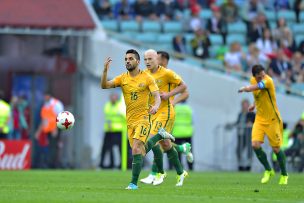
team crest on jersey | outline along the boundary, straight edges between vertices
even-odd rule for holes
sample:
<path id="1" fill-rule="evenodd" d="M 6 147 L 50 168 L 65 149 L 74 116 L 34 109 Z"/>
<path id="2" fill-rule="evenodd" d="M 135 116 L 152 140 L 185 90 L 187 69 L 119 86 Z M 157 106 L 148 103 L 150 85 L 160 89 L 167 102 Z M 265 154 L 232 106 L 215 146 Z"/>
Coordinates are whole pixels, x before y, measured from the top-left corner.
<path id="1" fill-rule="evenodd" d="M 145 85 L 144 83 L 143 83 L 141 83 L 137 86 L 141 88 L 146 86 Z"/>
<path id="2" fill-rule="evenodd" d="M 161 79 L 157 79 L 154 81 L 158 84 L 161 84 L 162 80 Z"/>

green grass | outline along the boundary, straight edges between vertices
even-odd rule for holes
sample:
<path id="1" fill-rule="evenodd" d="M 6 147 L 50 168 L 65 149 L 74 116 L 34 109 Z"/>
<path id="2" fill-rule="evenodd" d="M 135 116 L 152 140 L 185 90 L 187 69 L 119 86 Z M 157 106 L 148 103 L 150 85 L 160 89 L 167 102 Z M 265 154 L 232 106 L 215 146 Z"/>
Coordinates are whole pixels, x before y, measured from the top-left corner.
<path id="1" fill-rule="evenodd" d="M 168 203 L 172 202 L 176 203 L 181 202 L 185 203 L 202 202 L 236 203 L 237 202 L 260 202 L 271 203 L 304 202 L 304 174 L 290 174 L 289 183 L 286 187 L 278 185 L 278 174 L 273 178 L 269 184 L 263 185 L 259 183 L 261 174 L 249 173 L 230 173 L 192 172 L 182 188 L 175 187 L 175 172 L 169 172 L 167 178 L 163 184 L 159 186 L 145 185 L 139 183 L 140 189 L 136 191 L 128 191 L 124 189 L 129 183 L 131 172 L 109 171 L 40 171 L 33 170 L 29 171 L 0 171 L 0 202 L 41 202 L 45 203 L 50 202 L 108 202 L 113 203 L 117 202 L 148 203 L 159 203 L 163 202 Z M 140 175 L 143 177 L 147 175 L 147 170 Z"/>

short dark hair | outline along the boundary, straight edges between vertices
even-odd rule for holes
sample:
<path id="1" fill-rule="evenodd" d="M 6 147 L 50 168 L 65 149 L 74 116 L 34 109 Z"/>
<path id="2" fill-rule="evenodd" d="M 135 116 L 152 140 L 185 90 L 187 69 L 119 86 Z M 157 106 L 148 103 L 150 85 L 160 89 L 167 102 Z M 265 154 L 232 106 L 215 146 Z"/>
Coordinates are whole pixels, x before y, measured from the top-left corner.
<path id="1" fill-rule="evenodd" d="M 140 56 L 138 52 L 137 51 L 133 49 L 130 49 L 126 51 L 126 54 L 134 54 L 136 59 L 139 60 L 140 60 Z"/>
<path id="2" fill-rule="evenodd" d="M 255 76 L 260 73 L 260 72 L 265 71 L 265 70 L 263 66 L 259 64 L 255 65 L 252 67 L 252 75 Z"/>
<path id="3" fill-rule="evenodd" d="M 157 54 L 161 55 L 161 57 L 167 59 L 169 62 L 170 57 L 169 53 L 164 51 L 157 51 Z"/>

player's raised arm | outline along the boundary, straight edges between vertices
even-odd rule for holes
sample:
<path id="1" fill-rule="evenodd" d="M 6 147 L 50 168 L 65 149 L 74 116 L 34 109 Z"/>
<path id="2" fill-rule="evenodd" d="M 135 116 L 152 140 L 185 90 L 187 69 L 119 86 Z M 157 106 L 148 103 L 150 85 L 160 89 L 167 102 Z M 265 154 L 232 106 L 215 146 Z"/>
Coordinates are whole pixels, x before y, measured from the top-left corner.
<path id="1" fill-rule="evenodd" d="M 110 65 L 110 64 L 112 61 L 113 60 L 109 57 L 105 60 L 104 65 L 104 67 L 102 77 L 101 75 L 101 80 L 100 84 L 102 89 L 114 88 L 115 86 L 115 85 L 113 80 L 108 81 L 107 79 L 107 75 Z"/>
<path id="2" fill-rule="evenodd" d="M 150 114 L 155 114 L 159 108 L 160 104 L 161 104 L 161 100 L 160 96 L 159 91 L 155 91 L 151 93 L 154 98 L 155 103 L 153 104 L 155 105 L 152 105 L 149 111 Z"/>
<path id="3" fill-rule="evenodd" d="M 254 84 L 256 85 L 252 85 L 241 87 L 238 91 L 239 93 L 246 92 L 252 92 L 259 89 L 263 89 L 259 87 L 259 84 Z"/>

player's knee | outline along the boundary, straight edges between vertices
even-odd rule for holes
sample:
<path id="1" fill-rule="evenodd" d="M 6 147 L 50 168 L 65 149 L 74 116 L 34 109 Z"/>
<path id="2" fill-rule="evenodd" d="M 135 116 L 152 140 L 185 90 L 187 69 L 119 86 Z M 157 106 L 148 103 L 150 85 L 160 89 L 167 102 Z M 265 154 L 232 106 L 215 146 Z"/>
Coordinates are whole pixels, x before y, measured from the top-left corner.
<path id="1" fill-rule="evenodd" d="M 170 141 L 171 140 L 164 140 L 160 142 L 160 144 L 162 148 L 164 151 L 169 151 L 167 150 L 171 149 L 172 145 Z"/>
<path id="2" fill-rule="evenodd" d="M 274 153 L 277 153 L 275 154 L 279 153 L 280 149 L 280 147 L 272 147 Z"/>
<path id="3" fill-rule="evenodd" d="M 139 141 L 134 141 L 132 148 L 132 154 L 142 154 L 143 148 L 143 144 Z"/>
<path id="4" fill-rule="evenodd" d="M 259 142 L 252 142 L 252 148 L 255 149 L 259 149 L 261 146 Z"/>

